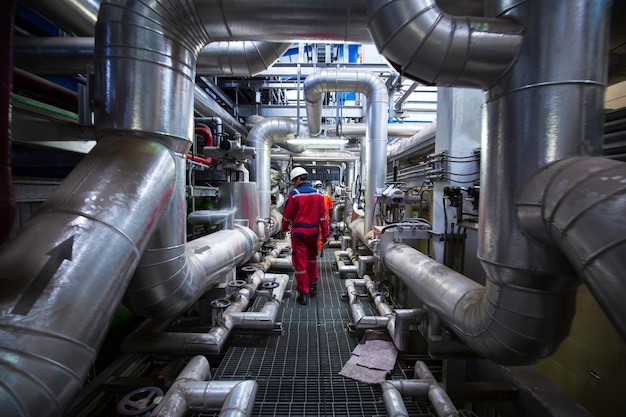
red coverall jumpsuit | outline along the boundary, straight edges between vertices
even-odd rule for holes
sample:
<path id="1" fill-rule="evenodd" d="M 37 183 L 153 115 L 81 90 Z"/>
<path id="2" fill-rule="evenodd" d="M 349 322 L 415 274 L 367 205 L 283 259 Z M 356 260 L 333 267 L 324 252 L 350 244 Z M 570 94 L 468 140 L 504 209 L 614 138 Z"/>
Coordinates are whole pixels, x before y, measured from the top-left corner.
<path id="1" fill-rule="evenodd" d="M 298 187 L 290 191 L 283 211 L 282 230 L 285 234 L 291 225 L 292 259 L 297 288 L 300 293 L 309 294 L 309 285 L 316 283 L 318 279 L 317 258 L 317 239 L 320 230 L 324 238 L 328 238 L 329 234 L 328 221 L 328 214 L 323 196 L 320 192 L 311 186 L 308 182 L 304 182 Z"/>

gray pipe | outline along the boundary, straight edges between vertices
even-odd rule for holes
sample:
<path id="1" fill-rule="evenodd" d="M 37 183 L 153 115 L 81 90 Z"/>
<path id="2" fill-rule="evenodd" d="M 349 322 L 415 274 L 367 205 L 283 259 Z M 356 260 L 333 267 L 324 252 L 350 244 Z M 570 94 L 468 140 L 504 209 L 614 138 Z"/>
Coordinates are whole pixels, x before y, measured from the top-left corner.
<path id="1" fill-rule="evenodd" d="M 23 0 L 20 2 L 34 10 L 52 22 L 64 31 L 72 33 L 78 36 L 94 36 L 95 30 L 94 30 L 97 20 L 101 0 L 59 0 L 55 1 L 39 0 Z"/>
<path id="2" fill-rule="evenodd" d="M 235 209 L 229 210 L 198 210 L 191 213 L 187 216 L 188 222 L 193 225 L 199 225 L 222 224 L 226 230 L 232 230 L 234 227 L 234 221 Z"/>
<path id="3" fill-rule="evenodd" d="M 512 20 L 501 18 L 469 17 L 456 17 L 448 15 L 441 11 L 434 0 L 369 0 L 368 16 L 370 33 L 380 53 L 387 58 L 402 76 L 407 76 L 424 84 L 429 85 L 468 87 L 487 89 L 500 79 L 513 64 L 522 44 L 523 38 L 523 27 Z"/>
<path id="4" fill-rule="evenodd" d="M 575 268 L 622 337 L 626 341 L 626 306 L 624 299 L 626 284 L 623 278 L 624 256 L 626 248 L 626 226 L 623 217 L 626 212 L 626 163 L 602 158 L 579 157 L 564 160 L 548 165 L 531 177 L 523 187 L 517 201 L 517 214 L 523 228 L 534 238 L 552 247 L 559 248 Z"/>
<path id="5" fill-rule="evenodd" d="M 273 150 L 272 152 L 271 159 L 277 161 L 289 161 L 291 160 L 297 162 L 308 161 L 331 162 L 341 162 L 350 161 L 354 162 L 358 157 L 355 153 L 345 150 L 319 150 L 307 149 L 302 152 L 294 155 L 286 152 L 280 152 L 280 150 Z"/>
<path id="6" fill-rule="evenodd" d="M 426 145 L 434 144 L 434 140 L 436 132 L 437 124 L 434 120 L 429 126 L 407 139 L 403 140 L 387 147 L 387 154 L 388 160 L 393 161 L 398 159 Z"/>
<path id="7" fill-rule="evenodd" d="M 288 279 L 287 275 L 265 274 L 260 270 L 253 273 L 245 286 L 237 291 L 230 306 L 222 312 L 221 321 L 205 333 L 163 332 L 172 320 L 158 321 L 148 320 L 139 329 L 125 339 L 122 345 L 123 351 L 151 353 L 194 354 L 220 353 L 229 335 L 236 326 L 241 326 L 247 328 L 264 329 L 273 328 Z M 274 297 L 268 299 L 261 312 L 245 312 L 261 283 L 268 281 L 279 281 L 279 287 L 275 289 Z"/>
<path id="8" fill-rule="evenodd" d="M 504 0 L 493 3 L 490 14 L 515 18 L 526 26 L 525 39 L 514 66 L 490 89 L 487 107 L 488 136 L 482 148 L 479 256 L 488 274 L 486 287 L 483 288 L 404 245 L 393 245 L 384 253 L 384 263 L 401 276 L 452 329 L 455 333 L 481 355 L 504 364 L 529 364 L 554 352 L 567 333 L 574 313 L 576 282 L 563 254 L 530 240 L 518 226 L 514 202 L 516 193 L 534 171 L 552 161 L 583 153 L 601 153 L 603 98 L 606 73 L 609 1 L 593 2 L 521 2 L 510 8 L 510 2 Z M 562 33 L 575 34 L 577 49 L 567 54 L 555 54 L 562 46 Z M 409 265 L 401 258 L 407 255 L 416 259 L 416 263 Z M 532 105 L 539 102 L 550 102 L 549 108 Z M 507 178 L 505 188 L 500 178 Z M 538 121 L 528 125 L 525 120 Z M 428 24 L 421 31 L 427 32 Z"/>
<path id="9" fill-rule="evenodd" d="M 151 415 L 165 417 L 183 417 L 191 411 L 207 411 L 211 408 L 221 406 L 220 416 L 250 416 L 256 395 L 257 385 L 255 381 L 205 381 L 210 375 L 210 366 L 205 356 L 195 356 L 188 363 Z"/>
<path id="10" fill-rule="evenodd" d="M 229 113 L 218 103 L 203 90 L 198 86 L 194 84 L 193 88 L 194 106 L 195 109 L 200 115 L 205 116 L 219 117 L 222 122 L 223 129 L 232 135 L 238 134 L 244 137 L 248 134 L 248 130 L 234 117 Z"/>
<path id="11" fill-rule="evenodd" d="M 94 37 L 19 37 L 15 39 L 14 60 L 16 66 L 26 71 L 42 75 L 65 75 L 85 72 L 88 65 L 93 65 L 94 53 Z M 238 77 L 245 77 L 254 76 L 270 68 L 283 54 L 290 47 L 292 43 L 277 43 L 253 41 L 233 41 L 229 42 L 212 42 L 202 48 L 198 55 L 196 70 L 198 75 L 214 75 Z"/>
<path id="12" fill-rule="evenodd" d="M 3 416 L 60 416 L 83 385 L 105 335 L 106 328 L 118 305 L 150 236 L 155 229 L 173 194 L 172 182 L 177 161 L 184 160 L 181 155 L 156 142 L 132 137 L 117 136 L 101 138 L 93 149 L 70 174 L 11 244 L 4 246 L 0 254 L 0 269 L 3 273 L 0 306 L 0 372 L 3 376 L 0 386 L 0 401 Z"/>
<path id="13" fill-rule="evenodd" d="M 362 137 L 366 135 L 367 129 L 367 125 L 363 123 L 347 123 L 349 124 L 333 125 L 329 126 L 326 130 L 326 135 L 331 136 L 337 136 Z M 387 133 L 387 137 L 410 137 L 418 133 L 422 128 L 422 126 L 416 126 L 409 123 L 404 124 L 402 123 L 394 123 L 388 124 Z"/>
<path id="14" fill-rule="evenodd" d="M 298 129 L 298 121 L 292 119 L 280 118 L 268 118 L 256 123 L 249 133 L 246 140 L 246 145 L 256 149 L 256 157 L 248 164 L 250 172 L 251 181 L 256 181 L 257 185 L 257 192 L 259 196 L 259 214 L 261 218 L 266 219 L 270 217 L 271 197 L 271 149 L 274 144 L 281 146 L 291 152 L 297 153 L 304 151 L 304 147 L 300 145 L 291 145 L 285 141 L 290 137 L 294 137 Z"/>
<path id="15" fill-rule="evenodd" d="M 237 225 L 233 230 L 221 230 L 185 244 L 184 222 L 177 218 L 161 222 L 161 227 L 151 239 L 150 244 L 135 272 L 133 279 L 128 287 L 124 300 L 125 305 L 135 313 L 141 316 L 160 318 L 173 317 L 187 309 L 228 272 L 247 261 L 258 248 L 260 244 L 257 235 L 249 228 Z M 175 217 L 180 215 L 171 210 Z"/>
<path id="16" fill-rule="evenodd" d="M 473 349 L 477 354 L 502 364 L 532 363 L 553 351 L 567 333 L 572 314 L 575 285 L 570 282 L 569 293 L 556 295 L 529 288 L 512 287 L 489 279 L 485 287 L 441 264 L 403 243 L 392 243 L 384 249 L 383 264 L 397 275 L 425 305 L 439 316 L 459 338 Z M 552 283 L 560 279 L 554 276 Z"/>
<path id="17" fill-rule="evenodd" d="M 425 363 L 421 361 L 417 361 L 414 367 L 414 380 L 396 380 L 384 381 L 380 384 L 383 391 L 383 398 L 389 416 L 409 416 L 403 401 L 402 396 L 422 398 L 427 396 L 436 414 L 439 417 L 459 417 L 458 411 L 445 391 L 438 383 Z"/>
<path id="18" fill-rule="evenodd" d="M 362 145 L 363 162 L 362 169 L 362 177 L 367 187 L 365 193 L 365 227 L 367 231 L 374 226 L 376 193 L 377 189 L 383 188 L 386 178 L 386 152 L 388 121 L 388 92 L 385 83 L 377 76 L 371 73 L 363 71 L 329 70 L 323 70 L 310 75 L 305 79 L 304 86 L 309 131 L 313 135 L 318 135 L 321 131 L 321 111 L 324 92 L 332 91 L 339 92 L 357 92 L 365 94 L 367 99 L 367 131 L 365 141 Z"/>

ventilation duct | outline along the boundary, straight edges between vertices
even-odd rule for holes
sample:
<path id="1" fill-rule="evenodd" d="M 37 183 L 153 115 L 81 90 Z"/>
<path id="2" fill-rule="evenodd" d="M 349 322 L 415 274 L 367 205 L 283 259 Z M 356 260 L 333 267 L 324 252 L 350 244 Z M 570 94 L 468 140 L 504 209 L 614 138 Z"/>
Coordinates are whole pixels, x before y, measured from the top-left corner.
<path id="1" fill-rule="evenodd" d="M 554 2 L 528 1 L 509 7 L 509 2 L 503 0 L 492 5 L 491 14 L 506 16 L 526 24 L 525 39 L 514 64 L 489 91 L 486 109 L 486 136 L 482 147 L 479 237 L 479 256 L 488 274 L 485 288 L 401 244 L 392 244 L 384 253 L 384 264 L 398 274 L 462 339 L 483 356 L 504 364 L 520 364 L 531 363 L 554 352 L 568 332 L 574 312 L 577 282 L 574 271 L 561 251 L 553 250 L 528 238 L 518 225 L 514 203 L 516 194 L 536 170 L 553 161 L 581 154 L 601 152 L 603 112 L 603 96 L 606 77 L 608 18 L 611 2 Z M 576 48 L 567 54 L 554 53 L 562 48 L 562 34 L 568 34 Z M 613 216 L 602 215 L 596 221 L 612 228 Z M 421 62 L 428 61 L 429 57 L 420 53 L 412 57 Z M 428 33 L 431 26 L 426 22 L 417 32 Z M 484 77 L 476 74 L 478 84 L 485 86 Z M 578 270 L 580 261 L 570 258 Z M 405 260 L 409 257 L 416 260 L 410 264 Z M 546 103 L 545 107 L 535 103 Z"/>
<path id="2" fill-rule="evenodd" d="M 427 85 L 470 87 L 487 89 L 500 79 L 513 64 L 522 44 L 522 26 L 515 22 L 504 18 L 464 17 L 456 17 L 448 15 L 441 11 L 434 0 L 369 0 L 368 16 L 370 33 L 379 51 L 397 69 L 401 76 L 406 76 Z"/>
<path id="3" fill-rule="evenodd" d="M 86 37 L 22 37 L 16 39 L 14 48 L 15 60 L 15 65 L 21 69 L 41 75 L 65 75 L 77 73 L 84 73 L 89 65 L 93 65 L 94 55 L 94 39 Z M 198 56 L 196 70 L 197 75 L 217 75 L 242 77 L 255 75 L 270 68 L 292 44 L 280 43 L 241 41 L 213 42 L 202 48 Z"/>
<path id="4" fill-rule="evenodd" d="M 550 246 L 560 248 L 593 294 L 624 340 L 626 340 L 626 306 L 622 297 L 626 292 L 626 283 L 622 278 L 626 245 L 626 225 L 622 219 L 626 209 L 626 164 L 603 158 L 578 158 L 563 160 L 549 165 L 540 170 L 524 185 L 517 202 L 517 214 L 524 229 L 534 238 Z"/>
<path id="5" fill-rule="evenodd" d="M 74 394 L 81 388 L 94 361 L 109 322 L 121 299 L 150 236 L 155 229 L 173 194 L 176 160 L 184 160 L 180 154 L 154 141 L 119 135 L 117 137 L 101 138 L 93 149 L 70 174 L 10 244 L 5 246 L 0 254 L 0 270 L 5 272 L 1 278 L 2 290 L 0 330 L 0 372 L 3 376 L 0 386 L 0 402 L 4 416 L 63 415 Z"/>

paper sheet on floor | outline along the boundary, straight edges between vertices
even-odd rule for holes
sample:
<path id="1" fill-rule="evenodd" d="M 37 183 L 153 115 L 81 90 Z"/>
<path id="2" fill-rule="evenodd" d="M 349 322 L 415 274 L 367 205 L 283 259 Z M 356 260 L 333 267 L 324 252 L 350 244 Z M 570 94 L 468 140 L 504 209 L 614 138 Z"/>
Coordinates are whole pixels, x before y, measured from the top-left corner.
<path id="1" fill-rule="evenodd" d="M 397 357 L 397 350 L 388 336 L 374 335 L 374 336 L 366 334 L 364 343 L 361 343 L 354 349 L 350 358 L 339 373 L 341 375 L 362 382 L 370 384 L 378 384 L 386 379 L 386 375 L 392 371 Z"/>

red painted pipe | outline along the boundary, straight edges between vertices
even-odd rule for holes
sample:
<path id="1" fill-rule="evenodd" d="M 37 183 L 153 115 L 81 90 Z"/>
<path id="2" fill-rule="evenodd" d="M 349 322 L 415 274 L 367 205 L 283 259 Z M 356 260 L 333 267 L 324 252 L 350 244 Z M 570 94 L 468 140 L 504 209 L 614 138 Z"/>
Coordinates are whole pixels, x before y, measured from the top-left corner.
<path id="1" fill-rule="evenodd" d="M 207 159 L 189 154 L 187 154 L 186 157 L 189 160 L 209 166 L 213 163 L 212 158 L 211 159 Z"/>
<path id="2" fill-rule="evenodd" d="M 4 243 L 12 230 L 16 209 L 15 197 L 12 185 L 11 164 L 11 115 L 13 67 L 13 37 L 15 17 L 16 0 L 6 0 L 0 23 L 0 61 L 5 62 L 0 67 L 0 164 L 0 244 Z"/>
<path id="3" fill-rule="evenodd" d="M 205 138 L 205 146 L 213 146 L 213 136 L 211 131 L 209 127 L 205 124 L 197 123 L 195 127 L 195 134 L 203 134 Z M 213 158 L 206 159 L 197 157 L 194 156 L 192 160 L 199 162 L 204 163 L 210 166 L 214 162 Z M 196 152 L 202 151 L 197 149 L 196 149 Z M 189 156 L 191 155 L 188 155 L 188 159 L 192 159 Z M 197 158 L 202 161 L 195 160 Z"/>

